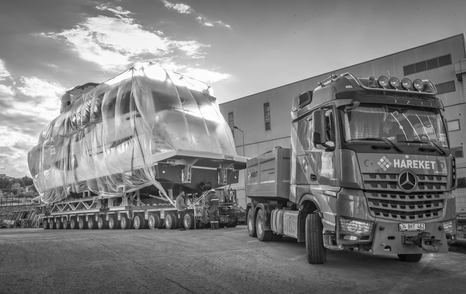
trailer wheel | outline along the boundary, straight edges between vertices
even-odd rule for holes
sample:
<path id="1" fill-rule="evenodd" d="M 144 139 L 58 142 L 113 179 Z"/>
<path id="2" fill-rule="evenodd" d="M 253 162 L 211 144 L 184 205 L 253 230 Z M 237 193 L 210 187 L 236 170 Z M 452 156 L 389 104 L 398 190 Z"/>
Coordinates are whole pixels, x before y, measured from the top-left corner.
<path id="1" fill-rule="evenodd" d="M 256 219 L 256 230 L 257 238 L 261 241 L 269 241 L 273 238 L 272 237 L 273 232 L 265 230 L 266 224 L 266 211 L 263 209 L 259 209 Z"/>
<path id="2" fill-rule="evenodd" d="M 76 220 L 73 216 L 71 219 L 70 217 L 70 229 L 76 229 Z"/>
<path id="3" fill-rule="evenodd" d="M 168 229 L 176 229 L 177 226 L 176 225 L 177 219 L 174 213 L 172 211 L 165 216 L 165 227 Z"/>
<path id="4" fill-rule="evenodd" d="M 42 224 L 43 228 L 44 229 L 46 230 L 50 228 L 49 225 L 49 224 L 48 220 L 44 219 L 43 220 Z"/>
<path id="5" fill-rule="evenodd" d="M 307 215 L 306 219 L 305 232 L 305 237 L 306 253 L 307 259 L 310 264 L 322 264 L 326 262 L 326 250 L 323 244 L 323 239 L 322 232 L 323 228 L 320 216 L 316 213 L 312 213 Z"/>
<path id="6" fill-rule="evenodd" d="M 109 216 L 108 219 L 108 228 L 111 229 L 116 229 L 118 227 L 118 223 L 115 221 L 115 217 L 113 216 Z"/>
<path id="7" fill-rule="evenodd" d="M 99 215 L 97 222 L 97 228 L 100 229 L 106 229 L 107 227 L 107 222 L 106 222 L 104 217 L 100 216 Z"/>
<path id="8" fill-rule="evenodd" d="M 252 208 L 251 207 L 248 211 L 247 216 L 247 224 L 248 232 L 249 236 L 254 237 L 258 236 L 257 235 L 256 232 L 256 229 L 254 217 L 254 212 Z"/>
<path id="9" fill-rule="evenodd" d="M 89 217 L 87 223 L 87 228 L 90 229 L 94 229 L 95 227 L 95 223 L 93 215 L 92 217 Z"/>
<path id="10" fill-rule="evenodd" d="M 133 228 L 137 230 L 140 229 L 144 228 L 144 224 L 145 220 L 139 215 L 135 215 L 133 218 Z"/>
<path id="11" fill-rule="evenodd" d="M 398 254 L 398 257 L 400 261 L 409 262 L 419 262 L 421 260 L 422 256 L 422 254 Z"/>
<path id="12" fill-rule="evenodd" d="M 191 212 L 189 212 L 185 214 L 183 220 L 183 225 L 186 230 L 193 229 L 194 227 L 194 214 Z"/>
<path id="13" fill-rule="evenodd" d="M 57 219 L 56 221 L 55 219 L 55 229 L 61 229 L 62 227 L 62 225 L 61 220 Z"/>
<path id="14" fill-rule="evenodd" d="M 80 218 L 78 221 L 78 228 L 81 230 L 86 228 L 86 223 L 83 218 Z"/>
<path id="15" fill-rule="evenodd" d="M 120 222 L 120 228 L 123 229 L 129 229 L 130 227 L 129 221 L 126 215 L 121 215 Z"/>

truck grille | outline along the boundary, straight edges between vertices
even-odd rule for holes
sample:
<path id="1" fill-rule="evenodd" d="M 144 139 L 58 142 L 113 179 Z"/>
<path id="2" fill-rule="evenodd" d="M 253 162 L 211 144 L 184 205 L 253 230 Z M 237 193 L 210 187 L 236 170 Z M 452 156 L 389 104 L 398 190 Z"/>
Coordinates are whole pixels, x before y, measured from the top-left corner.
<path id="1" fill-rule="evenodd" d="M 373 216 L 386 219 L 404 221 L 415 221 L 426 220 L 441 217 L 445 203 L 445 193 L 447 186 L 447 177 L 436 175 L 416 175 L 418 184 L 414 191 L 407 193 L 398 186 L 398 174 L 363 174 L 363 180 L 370 211 Z"/>

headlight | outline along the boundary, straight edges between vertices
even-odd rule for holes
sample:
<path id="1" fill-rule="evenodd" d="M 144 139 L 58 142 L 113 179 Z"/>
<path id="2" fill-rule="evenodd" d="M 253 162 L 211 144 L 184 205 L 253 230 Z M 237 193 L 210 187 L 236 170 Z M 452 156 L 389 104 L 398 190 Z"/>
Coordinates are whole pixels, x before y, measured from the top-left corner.
<path id="1" fill-rule="evenodd" d="M 441 225 L 443 226 L 443 230 L 444 230 L 446 234 L 454 234 L 456 232 L 455 227 L 455 222 L 453 221 L 447 221 L 449 222 L 445 222 Z"/>
<path id="2" fill-rule="evenodd" d="M 357 235 L 370 235 L 372 231 L 373 227 L 373 223 L 359 220 L 349 219 L 343 218 L 339 217 L 340 232 L 345 233 L 347 233 Z"/>

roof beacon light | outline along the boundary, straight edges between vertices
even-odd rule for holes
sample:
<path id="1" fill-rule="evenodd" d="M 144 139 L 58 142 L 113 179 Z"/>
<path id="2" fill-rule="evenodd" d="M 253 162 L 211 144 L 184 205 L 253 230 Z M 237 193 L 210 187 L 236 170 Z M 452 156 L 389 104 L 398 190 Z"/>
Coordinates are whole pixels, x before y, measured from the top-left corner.
<path id="1" fill-rule="evenodd" d="M 392 77 L 389 79 L 389 83 L 391 87 L 395 89 L 399 89 L 400 85 L 400 80 L 396 77 Z"/>
<path id="2" fill-rule="evenodd" d="M 415 79 L 413 82 L 413 85 L 416 90 L 420 92 L 424 89 L 424 83 L 423 81 L 419 79 Z"/>
<path id="3" fill-rule="evenodd" d="M 380 75 L 378 79 L 378 83 L 381 87 L 385 88 L 389 85 L 389 81 L 388 77 L 387 77 L 383 75 Z"/>
<path id="4" fill-rule="evenodd" d="M 404 78 L 401 80 L 401 84 L 404 89 L 410 91 L 408 90 L 412 90 L 413 84 L 413 83 L 410 79 L 406 78 Z"/>

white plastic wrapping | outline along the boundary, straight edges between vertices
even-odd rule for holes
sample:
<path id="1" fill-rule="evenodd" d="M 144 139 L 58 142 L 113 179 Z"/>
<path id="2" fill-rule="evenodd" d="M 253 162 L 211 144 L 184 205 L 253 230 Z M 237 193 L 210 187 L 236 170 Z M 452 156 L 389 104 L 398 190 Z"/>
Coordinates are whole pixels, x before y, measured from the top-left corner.
<path id="1" fill-rule="evenodd" d="M 88 84 L 87 89 L 75 97 L 69 97 L 70 105 L 62 105 L 62 113 L 50 123 L 46 130 L 41 133 L 38 144 L 28 153 L 28 161 L 31 174 L 43 201 L 47 203 L 63 200 L 72 192 L 90 191 L 99 195 L 111 195 L 136 190 L 149 185 L 161 185 L 157 180 L 163 175 L 157 175 L 158 169 L 154 167 L 158 161 L 168 158 L 181 150 L 187 150 L 193 154 L 198 153 L 205 157 L 226 158 L 235 158 L 236 152 L 231 131 L 221 114 L 215 99 L 209 95 L 209 88 L 203 83 L 176 73 L 167 71 L 156 65 L 149 63 L 144 63 L 133 67 L 120 75 L 104 83 L 96 85 Z"/>

